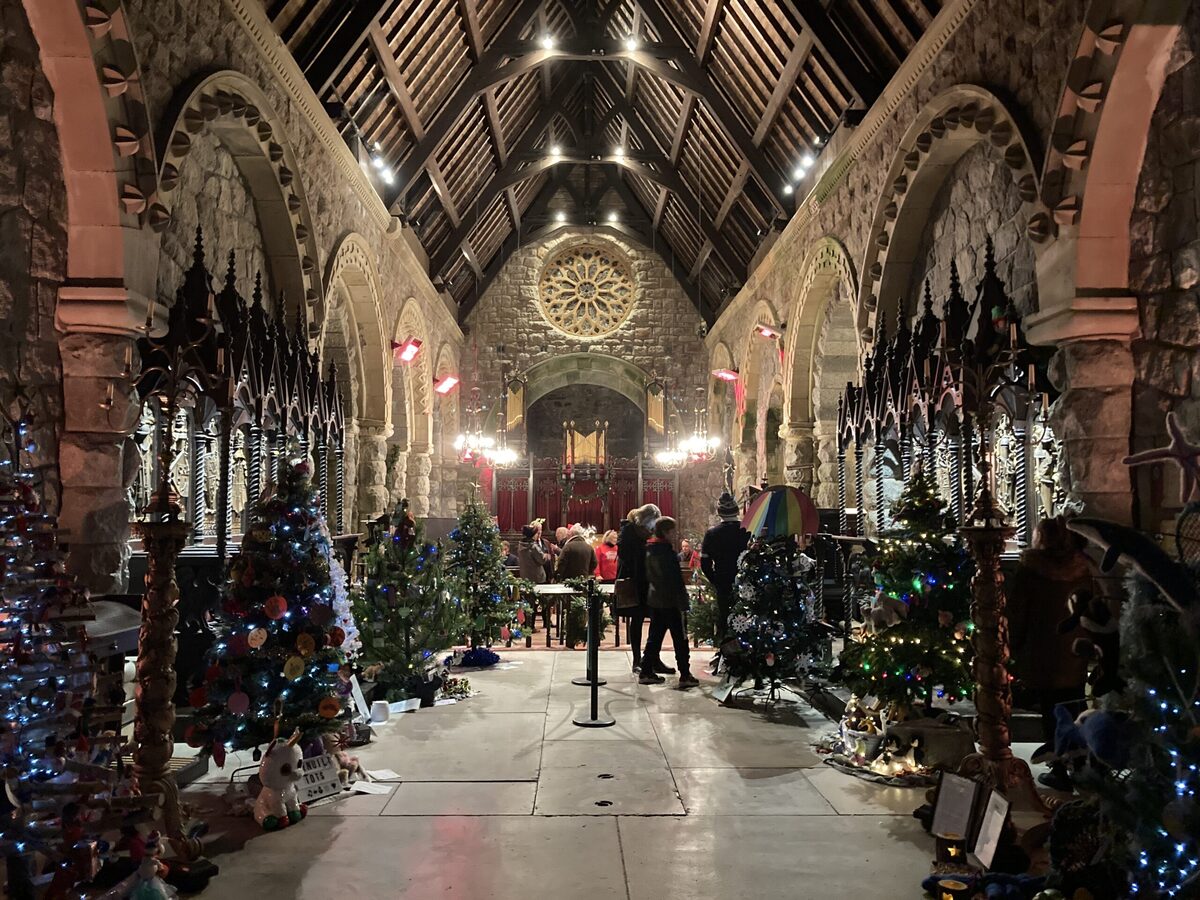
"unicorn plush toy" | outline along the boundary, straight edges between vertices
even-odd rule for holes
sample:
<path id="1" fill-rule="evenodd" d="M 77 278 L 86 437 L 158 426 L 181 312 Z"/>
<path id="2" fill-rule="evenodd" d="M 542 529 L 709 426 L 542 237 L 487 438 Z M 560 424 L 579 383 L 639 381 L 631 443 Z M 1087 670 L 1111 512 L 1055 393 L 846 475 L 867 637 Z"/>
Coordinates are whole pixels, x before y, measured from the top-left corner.
<path id="1" fill-rule="evenodd" d="M 271 831 L 286 827 L 299 821 L 307 815 L 307 807 L 299 803 L 296 783 L 300 780 L 302 752 L 299 746 L 300 732 L 298 729 L 289 739 L 276 738 L 269 746 L 261 761 L 259 772 L 262 787 L 254 805 L 254 818 L 264 830 Z"/>

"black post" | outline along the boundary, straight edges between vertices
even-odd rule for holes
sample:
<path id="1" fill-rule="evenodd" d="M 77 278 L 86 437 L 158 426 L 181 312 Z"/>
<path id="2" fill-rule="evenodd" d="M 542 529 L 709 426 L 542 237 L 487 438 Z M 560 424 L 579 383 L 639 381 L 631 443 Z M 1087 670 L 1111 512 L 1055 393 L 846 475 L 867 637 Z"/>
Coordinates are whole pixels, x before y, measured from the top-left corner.
<path id="1" fill-rule="evenodd" d="M 594 579 L 589 579 L 585 595 L 587 607 L 587 631 L 586 676 L 572 679 L 573 684 L 581 686 L 604 686 L 607 680 L 601 680 L 598 675 L 598 650 L 602 635 L 600 625 L 602 602 Z M 593 718 L 596 711 L 593 705 Z"/>
<path id="2" fill-rule="evenodd" d="M 577 716 L 572 720 L 575 725 L 581 727 L 608 727 L 615 724 L 615 718 L 601 714 L 598 707 L 598 689 L 601 683 L 597 677 L 601 611 L 596 583 L 593 579 L 588 582 L 586 593 L 588 609 L 588 636 L 587 663 L 589 678 L 587 682 L 590 686 L 590 716 Z M 573 683 L 580 683 L 577 678 Z"/>

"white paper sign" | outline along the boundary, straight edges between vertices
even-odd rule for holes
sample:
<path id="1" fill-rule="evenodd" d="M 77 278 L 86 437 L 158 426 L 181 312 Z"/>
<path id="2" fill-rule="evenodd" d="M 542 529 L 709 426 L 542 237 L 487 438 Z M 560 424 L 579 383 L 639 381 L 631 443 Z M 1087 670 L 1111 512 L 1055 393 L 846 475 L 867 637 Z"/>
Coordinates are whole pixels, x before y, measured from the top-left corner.
<path id="1" fill-rule="evenodd" d="M 393 784 L 369 782 L 361 779 L 352 783 L 351 788 L 355 792 L 363 794 L 371 794 L 386 795 L 391 793 L 397 785 Z"/>
<path id="2" fill-rule="evenodd" d="M 359 714 L 364 722 L 369 722 L 371 718 L 371 711 L 356 675 L 351 675 L 351 687 L 352 697 Z"/>
<path id="3" fill-rule="evenodd" d="M 390 713 L 397 714 L 418 710 L 420 707 L 420 698 L 409 698 L 411 699 L 400 701 L 396 701 L 389 704 Z"/>
<path id="4" fill-rule="evenodd" d="M 944 772 L 941 777 L 931 830 L 934 835 L 956 835 L 965 840 L 969 834 L 975 794 L 977 789 L 977 783 L 970 779 Z"/>
<path id="5" fill-rule="evenodd" d="M 373 781 L 399 781 L 400 777 L 398 773 L 393 770 L 387 768 L 376 770 L 365 770 L 365 774 Z"/>
<path id="6" fill-rule="evenodd" d="M 301 763 L 301 778 L 298 784 L 299 802 L 307 804 L 326 797 L 339 794 L 343 788 L 338 772 L 338 767 L 330 753 L 303 759 Z"/>
<path id="7" fill-rule="evenodd" d="M 733 691 L 736 685 L 732 680 L 727 678 L 725 681 L 713 689 L 712 696 L 720 703 L 724 703 Z"/>
<path id="8" fill-rule="evenodd" d="M 975 857 L 985 869 L 990 868 L 1009 809 L 1009 801 L 996 791 L 991 791 L 973 851 Z"/>

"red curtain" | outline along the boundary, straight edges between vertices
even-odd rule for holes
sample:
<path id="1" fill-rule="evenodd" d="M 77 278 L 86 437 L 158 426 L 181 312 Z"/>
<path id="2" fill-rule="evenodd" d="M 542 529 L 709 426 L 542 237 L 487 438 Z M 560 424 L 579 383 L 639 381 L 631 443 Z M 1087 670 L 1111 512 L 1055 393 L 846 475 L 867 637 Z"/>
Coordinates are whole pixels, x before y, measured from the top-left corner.
<path id="1" fill-rule="evenodd" d="M 562 523 L 562 491 L 558 484 L 556 473 L 535 474 L 534 518 L 545 518 L 545 531 L 552 537 L 555 530 Z"/>
<path id="2" fill-rule="evenodd" d="M 614 529 L 619 531 L 620 524 L 630 510 L 640 505 L 637 498 L 637 487 L 636 474 L 629 475 L 614 475 L 610 485 L 609 502 L 605 525 L 605 529 Z"/>
<path id="3" fill-rule="evenodd" d="M 566 524 L 580 523 L 586 526 L 592 526 L 602 531 L 604 527 L 604 508 L 603 500 L 599 494 L 596 482 L 592 481 L 580 481 L 575 484 L 573 493 L 567 505 Z"/>

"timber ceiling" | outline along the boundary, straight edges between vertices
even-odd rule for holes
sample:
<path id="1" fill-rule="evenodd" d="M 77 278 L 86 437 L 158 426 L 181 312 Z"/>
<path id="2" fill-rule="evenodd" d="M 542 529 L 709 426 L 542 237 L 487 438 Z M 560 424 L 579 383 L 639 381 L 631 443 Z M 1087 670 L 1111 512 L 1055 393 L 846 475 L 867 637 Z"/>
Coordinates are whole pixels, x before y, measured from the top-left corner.
<path id="1" fill-rule="evenodd" d="M 808 186 L 797 168 L 808 153 L 815 156 L 850 111 L 867 108 L 936 15 L 943 0 L 264 0 L 268 15 L 392 211 L 412 227 L 429 256 L 431 278 L 457 301 L 461 320 L 516 248 L 566 224 L 613 228 L 659 250 L 707 320 L 743 284 L 762 241 L 785 223 Z"/>

